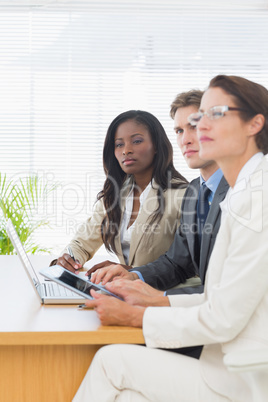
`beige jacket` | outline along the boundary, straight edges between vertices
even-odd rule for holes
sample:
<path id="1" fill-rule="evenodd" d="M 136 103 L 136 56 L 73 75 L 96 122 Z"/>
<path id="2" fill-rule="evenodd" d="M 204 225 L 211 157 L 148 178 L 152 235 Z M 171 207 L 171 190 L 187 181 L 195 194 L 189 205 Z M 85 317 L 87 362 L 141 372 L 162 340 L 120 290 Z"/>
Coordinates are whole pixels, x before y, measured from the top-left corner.
<path id="1" fill-rule="evenodd" d="M 158 224 L 148 225 L 148 221 L 151 214 L 155 211 L 158 206 L 157 195 L 157 186 L 154 182 L 150 191 L 135 222 L 135 226 L 132 233 L 129 257 L 129 265 L 134 267 L 146 264 L 156 259 L 167 251 L 173 241 L 174 236 L 180 220 L 181 204 L 185 189 L 168 189 L 164 192 L 165 206 L 164 214 L 161 220 Z M 75 236 L 69 244 L 73 252 L 75 257 L 82 264 L 92 258 L 95 253 L 103 243 L 101 236 L 101 224 L 105 215 L 105 211 L 102 200 L 96 202 L 92 216 L 88 218 L 86 222 L 82 224 Z M 125 199 L 132 186 L 131 179 L 127 180 L 121 193 L 122 215 L 124 211 Z M 126 264 L 122 252 L 120 237 L 120 226 L 115 241 L 115 243 L 120 263 Z"/>

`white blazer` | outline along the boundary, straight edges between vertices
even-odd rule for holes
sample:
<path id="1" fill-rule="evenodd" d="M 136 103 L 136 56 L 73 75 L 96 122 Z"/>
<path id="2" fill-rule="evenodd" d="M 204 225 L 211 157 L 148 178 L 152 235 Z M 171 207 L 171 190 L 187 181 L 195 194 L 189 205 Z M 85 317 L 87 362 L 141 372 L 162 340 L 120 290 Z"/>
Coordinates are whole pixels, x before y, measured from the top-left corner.
<path id="1" fill-rule="evenodd" d="M 268 378 L 268 372 L 259 372 L 253 373 L 249 382 L 248 374 L 228 372 L 223 363 L 223 357 L 227 352 L 251 349 L 260 349 L 268 346 L 268 188 L 268 161 L 264 156 L 260 163 L 251 176 L 247 184 L 243 182 L 235 195 L 229 198 L 229 212 L 223 219 L 211 257 L 206 277 L 204 294 L 169 296 L 170 304 L 176 308 L 163 307 L 146 309 L 143 322 L 143 330 L 147 346 L 161 348 L 177 348 L 205 344 L 200 360 L 203 378 L 212 389 L 234 401 L 250 402 L 259 400 L 254 398 L 256 388 L 267 390 Z"/>

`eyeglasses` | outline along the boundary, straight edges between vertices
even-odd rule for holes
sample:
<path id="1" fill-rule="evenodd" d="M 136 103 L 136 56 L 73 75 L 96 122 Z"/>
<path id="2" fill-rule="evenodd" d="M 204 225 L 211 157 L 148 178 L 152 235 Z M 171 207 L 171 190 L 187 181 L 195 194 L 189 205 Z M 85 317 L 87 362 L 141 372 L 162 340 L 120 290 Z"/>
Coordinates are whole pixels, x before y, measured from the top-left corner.
<path id="1" fill-rule="evenodd" d="M 231 107 L 224 105 L 226 106 L 215 106 L 211 108 L 206 112 L 202 112 L 200 111 L 192 114 L 188 116 L 188 121 L 192 126 L 196 126 L 203 116 L 205 115 L 211 120 L 215 120 L 220 118 L 224 116 L 226 111 L 245 111 L 245 109 L 233 107 Z"/>

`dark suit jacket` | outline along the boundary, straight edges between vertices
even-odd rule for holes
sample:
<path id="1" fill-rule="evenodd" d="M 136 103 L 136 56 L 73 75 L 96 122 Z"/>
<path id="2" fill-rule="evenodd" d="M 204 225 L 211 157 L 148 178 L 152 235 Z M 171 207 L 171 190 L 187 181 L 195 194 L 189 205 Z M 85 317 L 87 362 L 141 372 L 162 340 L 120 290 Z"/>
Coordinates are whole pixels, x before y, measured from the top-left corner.
<path id="1" fill-rule="evenodd" d="M 221 210 L 219 204 L 224 198 L 229 187 L 224 177 L 220 181 L 214 197 L 206 221 L 203 231 L 200 252 L 200 259 L 198 262 L 198 253 L 196 253 L 196 241 L 198 241 L 196 234 L 196 208 L 200 183 L 199 178 L 193 180 L 189 185 L 186 191 L 182 204 L 181 224 L 176 233 L 173 243 L 166 253 L 153 262 L 139 267 L 134 268 L 130 271 L 139 271 L 142 275 L 146 283 L 160 290 L 167 290 L 167 295 L 173 294 L 194 293 L 202 293 L 209 260 L 220 225 Z M 169 289 L 196 275 L 200 277 L 202 285 L 197 287 L 188 287 L 176 289 Z"/>

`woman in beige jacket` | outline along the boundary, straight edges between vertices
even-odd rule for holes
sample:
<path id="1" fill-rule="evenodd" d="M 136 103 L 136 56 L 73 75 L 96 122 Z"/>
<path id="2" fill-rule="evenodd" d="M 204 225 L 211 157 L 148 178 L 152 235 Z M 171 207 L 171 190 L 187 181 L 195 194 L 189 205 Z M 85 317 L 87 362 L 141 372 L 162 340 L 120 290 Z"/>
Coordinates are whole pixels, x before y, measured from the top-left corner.
<path id="1" fill-rule="evenodd" d="M 114 119 L 108 128 L 103 151 L 103 162 L 106 178 L 102 191 L 98 195 L 93 214 L 79 229 L 69 246 L 73 253 L 74 259 L 65 251 L 56 262 L 73 272 L 82 267 L 84 263 L 90 259 L 102 244 L 117 255 L 121 264 L 136 266 L 145 264 L 156 259 L 168 249 L 173 240 L 175 232 L 179 223 L 181 202 L 188 182 L 174 168 L 172 146 L 161 124 L 156 117 L 145 111 L 130 110 L 121 114 Z"/>

